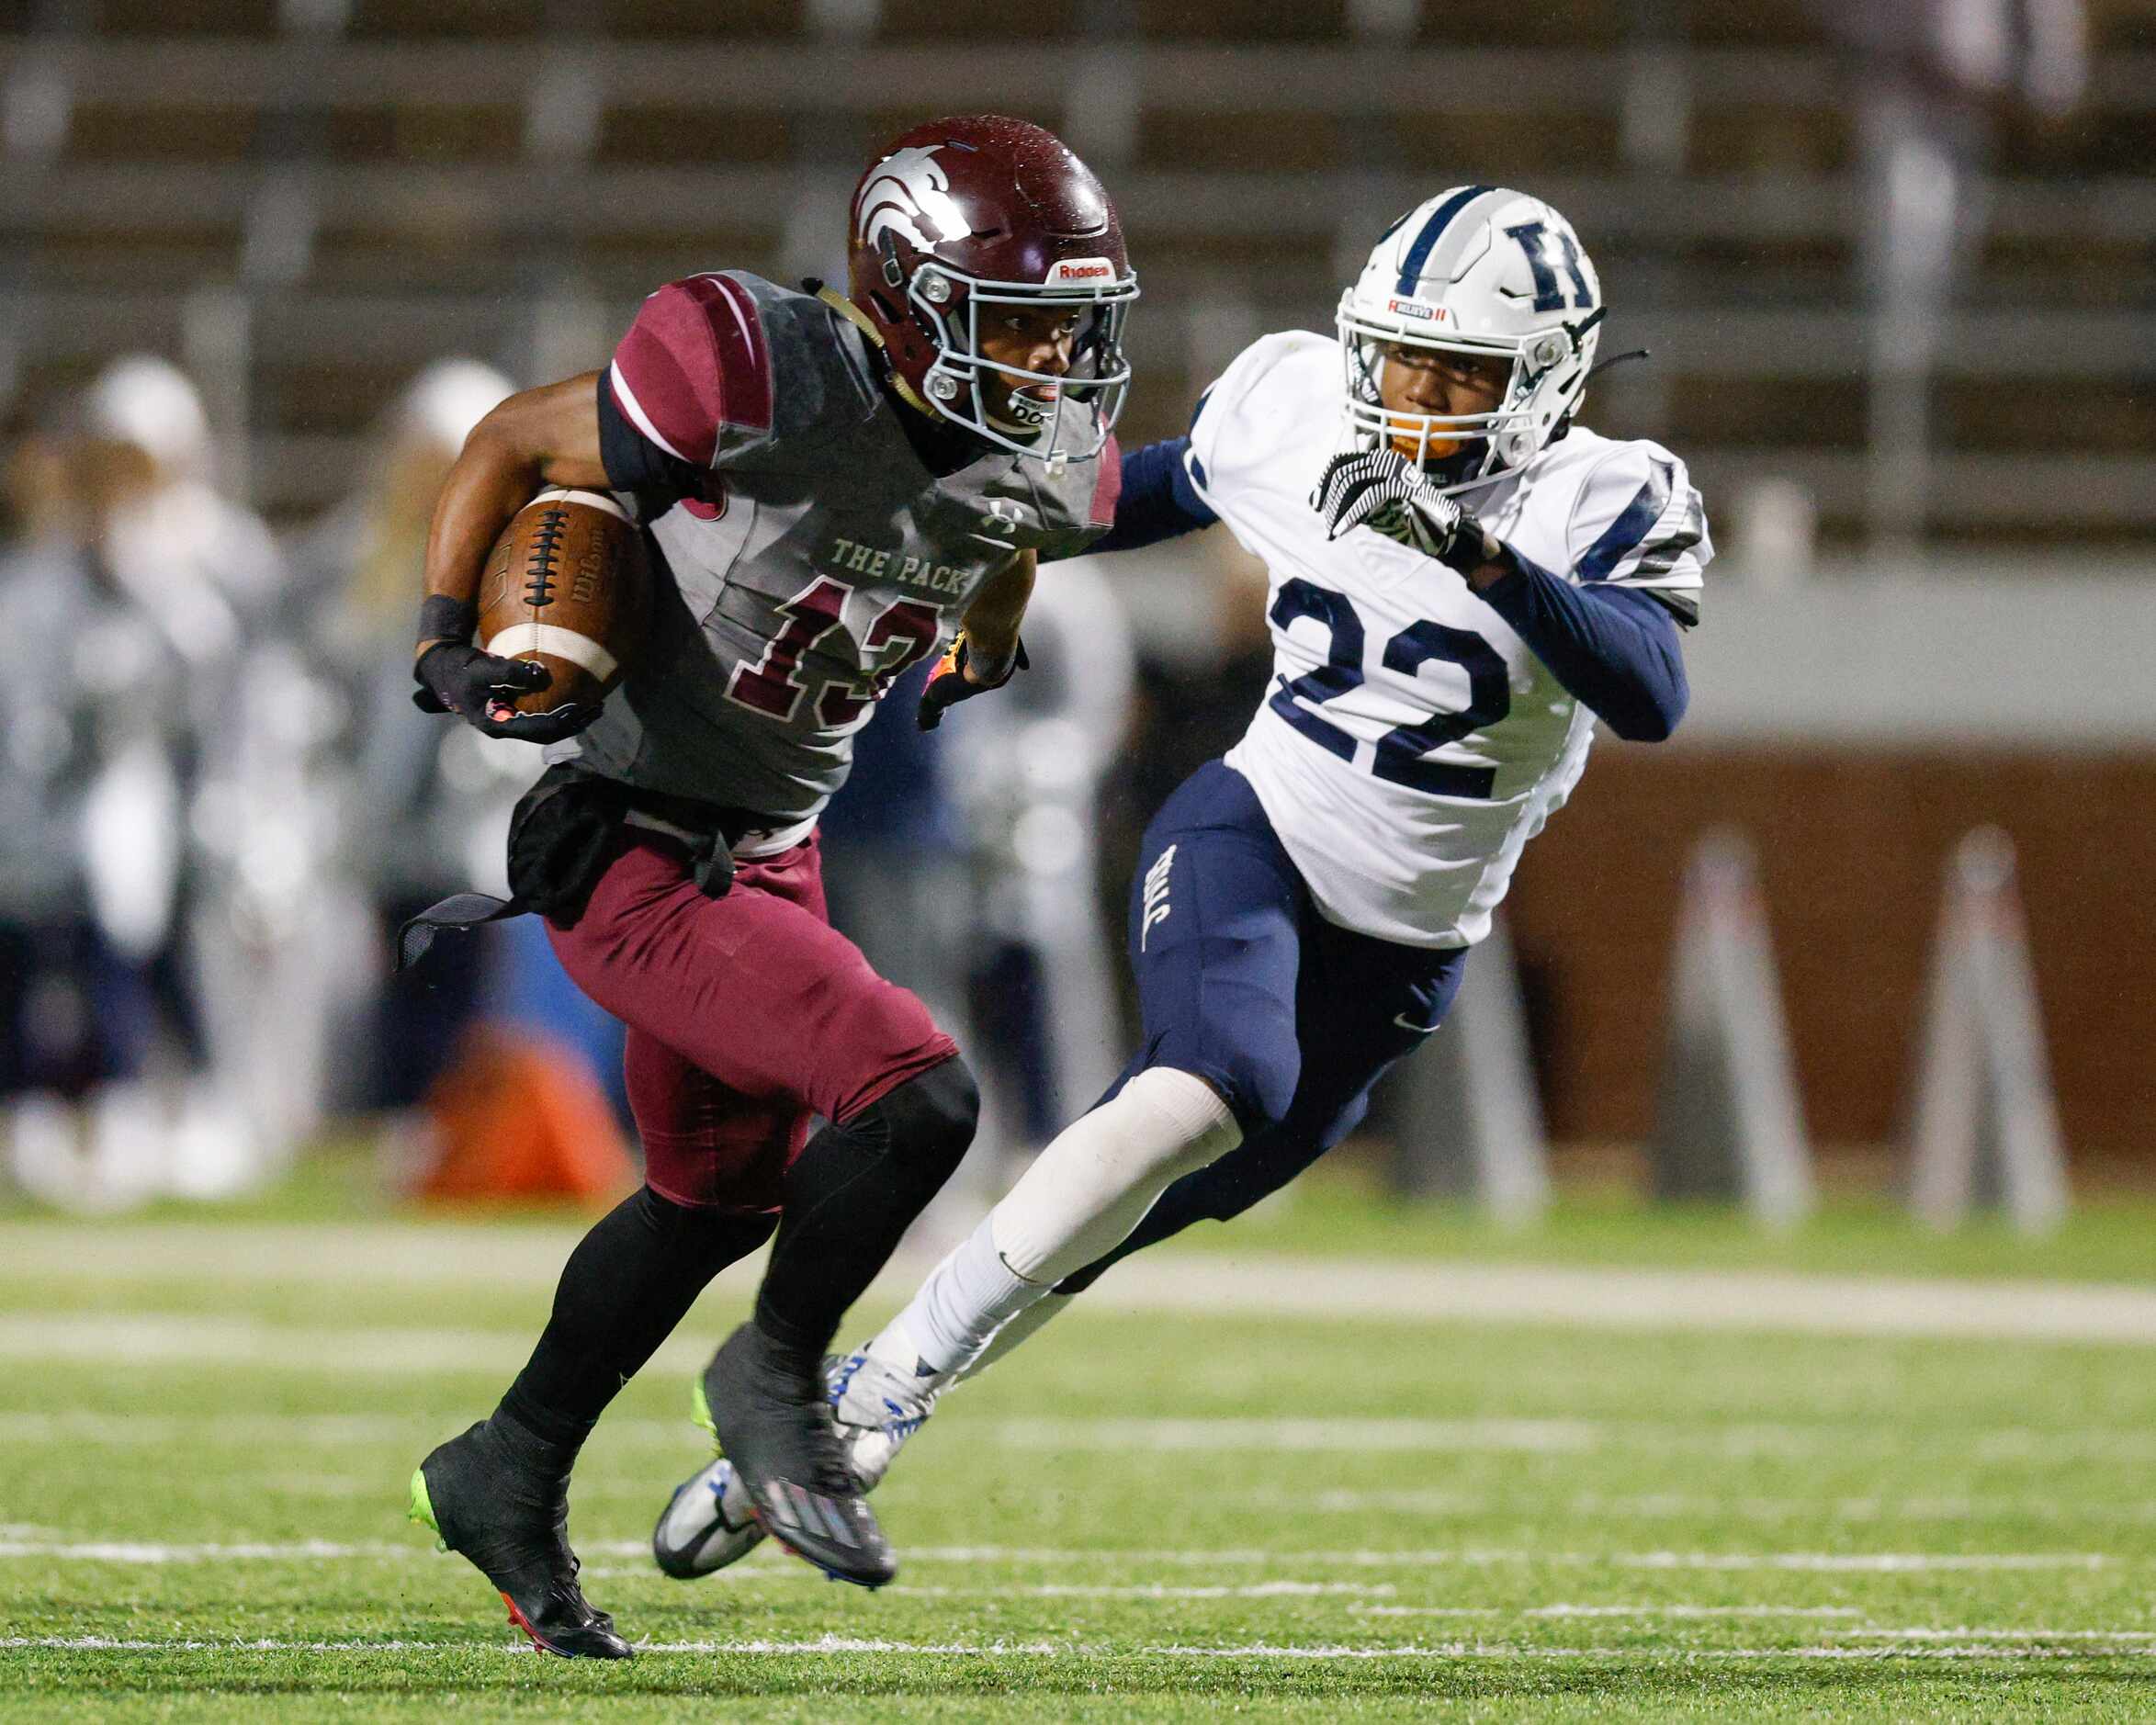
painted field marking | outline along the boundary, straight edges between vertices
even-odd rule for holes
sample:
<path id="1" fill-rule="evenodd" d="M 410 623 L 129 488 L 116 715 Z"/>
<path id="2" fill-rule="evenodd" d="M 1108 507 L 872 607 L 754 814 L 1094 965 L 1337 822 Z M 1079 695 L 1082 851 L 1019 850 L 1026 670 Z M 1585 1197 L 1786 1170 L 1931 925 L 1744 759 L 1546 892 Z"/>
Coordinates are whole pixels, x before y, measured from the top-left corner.
<path id="1" fill-rule="evenodd" d="M 1574 1454 L 1637 1449 L 1744 1459 L 1758 1456 L 1875 1455 L 2051 1466 L 2069 1461 L 2156 1462 L 2156 1431 L 2134 1427 L 2080 1427 L 2044 1432 L 2016 1426 L 1952 1433 L 1849 1433 L 1838 1426 L 1759 1424 L 1721 1426 L 1696 1423 L 1515 1417 L 1338 1419 L 1228 1416 L 1218 1418 L 1032 1417 L 952 1423 L 946 1437 L 1001 1449 L 1180 1454 L 1233 1449 L 1276 1453 L 1474 1453 Z M 439 1438 L 440 1418 L 423 1415 L 121 1415 L 83 1411 L 0 1413 L 0 1445 L 97 1444 L 128 1446 L 198 1443 L 232 1449 L 291 1442 L 321 1446 L 409 1445 Z M 603 1443 L 663 1449 L 687 1459 L 707 1453 L 687 1419 L 619 1415 L 602 1424 Z M 1339 1508 L 1442 1515 L 1473 1502 L 1453 1494 L 1330 1494 L 1322 1501 Z M 1676 1494 L 1606 1499 L 1609 1513 L 1649 1514 Z M 323 1361 L 322 1347 L 340 1347 L 346 1333 L 302 1332 L 310 1368 Z M 495 1367 L 524 1346 L 490 1337 L 486 1352 Z M 394 1355 L 401 1332 L 369 1332 L 383 1359 Z M 2139 1503 L 2121 1511 L 2138 1520 L 2156 1519 L 2156 1505 Z M 1761 1519 L 1774 1519 L 1772 1499 L 1757 1499 Z"/>
<path id="2" fill-rule="evenodd" d="M 1005 1584 L 967 1586 L 897 1583 L 877 1589 L 878 1596 L 950 1599 L 1078 1599 L 1177 1602 L 1200 1600 L 1340 1597 L 1355 1600 L 1396 1598 L 1399 1586 L 1389 1582 L 1373 1584 L 1281 1579 L 1237 1585 L 1146 1584 L 1089 1585 L 1074 1584 Z M 730 1567 L 717 1585 L 728 1588 L 763 1584 L 791 1584 L 821 1580 L 816 1572 L 790 1560 L 749 1562 Z M 660 1573 L 648 1562 L 640 1565 L 586 1566 L 580 1572 L 584 1581 L 649 1580 Z M 1462 1615 L 1500 1615 L 1496 1608 L 1477 1608 Z"/>
<path id="3" fill-rule="evenodd" d="M 1594 1552 L 1473 1548 L 1425 1550 L 1098 1549 L 956 1546 L 909 1548 L 906 1556 L 914 1562 L 965 1564 L 1006 1562 L 1065 1566 L 1084 1562 L 1184 1566 L 1249 1565 L 1403 1569 L 1541 1564 L 1667 1570 L 1887 1573 L 1937 1572 L 2097 1570 L 2120 1562 L 2108 1554 L 2090 1552 L 1988 1553 L 1710 1552 Z M 339 1562 L 369 1559 L 398 1561 L 434 1554 L 421 1542 L 245 1541 L 164 1542 L 39 1538 L 0 1540 L 0 1559 L 82 1561 L 152 1565 L 241 1561 Z M 642 1557 L 649 1549 L 644 1540 L 584 1542 L 581 1550 L 589 1557 Z"/>
<path id="4" fill-rule="evenodd" d="M 344 1543 L 322 1540 L 288 1542 L 245 1541 L 183 1543 L 113 1540 L 71 1540 L 41 1539 L 0 1540 L 0 1559 L 77 1561 L 153 1566 L 237 1561 L 304 1562 L 345 1562 L 366 1559 L 398 1561 L 425 1554 L 431 1548 L 375 1542 Z"/>
<path id="5" fill-rule="evenodd" d="M 1818 1573 L 1888 1573 L 1926 1572 L 2100 1569 L 2116 1561 L 2105 1553 L 1726 1553 L 1666 1551 L 1622 1554 L 1573 1561 L 1609 1562 L 1631 1568 L 1716 1571 L 1777 1570 Z"/>
<path id="6" fill-rule="evenodd" d="M 1632 1330 L 1721 1331 L 2156 1345 L 2156 1290 L 2132 1284 L 1816 1275 L 1773 1271 L 1478 1265 L 1299 1257 L 1264 1252 L 1230 1258 L 1168 1251 L 1122 1264 L 1087 1303 L 1102 1312 L 1378 1318 L 1389 1322 L 1526 1322 Z M 150 1283 L 161 1278 L 227 1285 L 551 1287 L 577 1233 L 550 1227 L 502 1231 L 434 1224 L 105 1224 L 93 1228 L 42 1222 L 0 1223 L 0 1263 L 43 1289 L 73 1281 Z M 887 1268 L 877 1287 L 894 1297 L 909 1296 L 933 1256 L 911 1255 Z M 732 1272 L 744 1289 L 755 1268 L 748 1262 Z"/>
<path id="7" fill-rule="evenodd" d="M 1964 1523 L 2015 1520 L 2070 1524 L 2156 1524 L 2156 1500 L 2067 1502 L 2054 1498 L 2009 1495 L 1896 1498 L 1877 1495 L 1822 1500 L 1672 1492 L 1615 1495 L 1583 1492 L 1553 1505 L 1547 1493 L 1473 1494 L 1442 1490 L 1371 1491 L 1333 1487 L 1314 1493 L 1263 1486 L 1240 1494 L 1239 1502 L 1254 1510 L 1313 1510 L 1332 1515 L 1364 1513 L 1436 1519 L 1560 1513 L 1578 1516 L 1680 1520 L 1737 1519 L 1768 1523 L 1794 1521 Z"/>
<path id="8" fill-rule="evenodd" d="M 1851 1647 L 1834 1645 L 1723 1649 L 1568 1648 L 1467 1641 L 1374 1646 L 1289 1643 L 1101 1645 L 1052 1641 L 925 1642 L 829 1635 L 814 1639 L 636 1642 L 639 1653 L 803 1657 L 862 1654 L 937 1657 L 1120 1660 L 1207 1659 L 1322 1661 L 1468 1660 L 1521 1663 L 1690 1663 L 1699 1662 L 1851 1661 L 1877 1662 L 2087 1660 L 2150 1657 L 2146 1642 L 2111 1639 L 2055 1647 L 2017 1641 L 1971 1644 Z M 0 1637 L 0 1651 L 27 1650 L 145 1652 L 279 1652 L 356 1654 L 438 1652 L 468 1656 L 491 1651 L 512 1658 L 534 1657 L 528 1646 L 385 1640 L 378 1641 L 182 1639 L 162 1640 L 87 1636 Z"/>
<path id="9" fill-rule="evenodd" d="M 1573 1419 L 1486 1418 L 1444 1419 L 1383 1417 L 1359 1419 L 1226 1416 L 1212 1418 L 1011 1418 L 998 1422 L 993 1430 L 999 1447 L 1041 1450 L 1078 1449 L 1165 1453 L 1212 1452 L 1225 1449 L 1356 1453 L 1477 1449 L 1537 1453 L 1585 1453 L 1607 1443 L 1611 1429 L 1597 1422 Z"/>
<path id="10" fill-rule="evenodd" d="M 1843 1606 L 1703 1605 L 1667 1603 L 1631 1605 L 1554 1604 L 1507 1613 L 1496 1607 L 1436 1607 L 1384 1604 L 1349 1607 L 1356 1614 L 1375 1617 L 1453 1617 L 1469 1615 L 1514 1616 L 1525 1618 L 1699 1619 L 1740 1618 L 1861 1618 L 1865 1614 L 1859 1607 Z"/>

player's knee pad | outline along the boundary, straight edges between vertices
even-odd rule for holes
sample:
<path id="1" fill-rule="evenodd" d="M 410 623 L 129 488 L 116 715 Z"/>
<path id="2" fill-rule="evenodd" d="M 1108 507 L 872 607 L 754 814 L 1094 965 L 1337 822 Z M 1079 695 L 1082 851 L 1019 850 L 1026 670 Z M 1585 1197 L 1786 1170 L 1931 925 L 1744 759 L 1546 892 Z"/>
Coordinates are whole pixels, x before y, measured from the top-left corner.
<path id="1" fill-rule="evenodd" d="M 963 1057 L 954 1055 L 900 1084 L 847 1122 L 849 1133 L 871 1133 L 881 1139 L 887 1155 L 938 1186 L 954 1171 L 972 1142 L 978 1122 L 980 1098 L 976 1084 Z"/>
<path id="2" fill-rule="evenodd" d="M 1215 1078 L 1168 1066 L 1155 1065 L 1134 1075 L 1096 1117 L 1106 1121 L 1108 1110 L 1122 1111 L 1116 1153 L 1100 1157 L 1103 1163 L 1117 1164 L 1125 1184 L 1134 1190 L 1156 1191 L 1185 1175 L 1213 1163 L 1241 1143 L 1242 1133 L 1233 1105 Z"/>

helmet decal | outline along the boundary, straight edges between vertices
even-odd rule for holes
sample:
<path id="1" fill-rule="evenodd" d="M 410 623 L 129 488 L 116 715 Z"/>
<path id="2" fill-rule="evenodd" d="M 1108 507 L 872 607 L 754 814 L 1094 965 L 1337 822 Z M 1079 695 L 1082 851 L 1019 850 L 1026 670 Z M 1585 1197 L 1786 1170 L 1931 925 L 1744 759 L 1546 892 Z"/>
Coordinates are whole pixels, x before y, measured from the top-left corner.
<path id="1" fill-rule="evenodd" d="M 1507 227 L 1504 234 L 1518 242 L 1528 260 L 1536 289 L 1531 308 L 1538 312 L 1563 310 L 1567 302 L 1556 269 L 1547 254 L 1548 224 L 1539 220 Z M 1582 270 L 1580 248 L 1569 229 L 1556 235 L 1563 253 L 1563 266 L 1569 276 L 1573 291 L 1571 306 L 1584 310 L 1594 306 L 1593 292 Z"/>
<path id="2" fill-rule="evenodd" d="M 1458 258 L 1432 258 L 1439 242 L 1469 205 L 1498 189 L 1490 186 L 1469 186 L 1453 194 L 1427 218 L 1402 260 L 1396 292 L 1409 299 L 1417 296 L 1419 280 L 1427 276 L 1449 276 Z M 1462 244 L 1475 231 L 1471 221 L 1461 225 L 1460 238 Z"/>
<path id="3" fill-rule="evenodd" d="M 919 146 L 901 149 L 877 164 L 858 192 L 856 205 L 859 238 L 873 245 L 886 230 L 894 230 L 924 252 L 944 242 L 969 238 L 973 230 L 951 193 L 949 177 L 936 162 L 934 146 Z M 923 220 L 933 233 L 923 232 Z"/>
<path id="4" fill-rule="evenodd" d="M 1113 262 L 1106 258 L 1090 257 L 1072 259 L 1059 259 L 1051 265 L 1044 277 L 1044 285 L 1052 287 L 1068 285 L 1078 286 L 1112 282 L 1120 275 Z"/>

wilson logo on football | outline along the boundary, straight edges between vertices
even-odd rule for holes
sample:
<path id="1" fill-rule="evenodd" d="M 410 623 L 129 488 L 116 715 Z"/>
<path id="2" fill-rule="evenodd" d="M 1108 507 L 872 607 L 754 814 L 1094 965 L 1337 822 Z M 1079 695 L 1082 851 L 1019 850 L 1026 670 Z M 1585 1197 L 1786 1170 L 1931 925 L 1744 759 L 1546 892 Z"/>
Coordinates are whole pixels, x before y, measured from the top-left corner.
<path id="1" fill-rule="evenodd" d="M 1398 315 L 1426 321 L 1444 321 L 1445 312 L 1444 308 L 1428 306 L 1415 301 L 1394 298 L 1387 300 L 1388 310 Z"/>
<path id="2" fill-rule="evenodd" d="M 1044 286 L 1082 285 L 1113 280 L 1116 273 L 1112 262 L 1104 258 L 1060 259 L 1050 266 L 1044 278 Z"/>

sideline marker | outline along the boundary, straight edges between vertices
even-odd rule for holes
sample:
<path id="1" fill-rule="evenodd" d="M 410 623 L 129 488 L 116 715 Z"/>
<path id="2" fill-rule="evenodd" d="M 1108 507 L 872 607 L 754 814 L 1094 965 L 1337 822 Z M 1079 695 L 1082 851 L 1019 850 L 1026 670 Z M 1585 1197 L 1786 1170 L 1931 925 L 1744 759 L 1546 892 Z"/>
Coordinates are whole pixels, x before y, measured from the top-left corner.
<path id="1" fill-rule="evenodd" d="M 2070 1206 L 2065 1158 L 2010 840 L 1998 828 L 1987 827 L 1967 834 L 1949 860 L 1930 978 L 1926 1017 L 1916 1064 L 1909 1134 L 1909 1199 L 1914 1212 L 1936 1228 L 1955 1227 L 1976 1205 L 2000 1206 L 2023 1233 L 2038 1233 L 2057 1225 Z"/>
<path id="2" fill-rule="evenodd" d="M 1766 913 L 1757 885 L 1754 850 L 1742 834 L 1723 829 L 1702 836 L 1688 866 L 1682 892 L 1670 988 L 1670 1025 L 1651 1148 L 1654 1195 L 1665 1201 L 1721 1200 L 1741 1201 L 1755 1219 L 1773 1227 L 1794 1225 L 1812 1212 L 1816 1194 Z"/>
<path id="3" fill-rule="evenodd" d="M 1508 1223 L 1530 1223 L 1547 1208 L 1551 1193 L 1546 1134 L 1534 1078 L 1514 953 L 1505 921 L 1499 915 L 1468 960 L 1459 997 L 1444 1026 L 1404 1063 L 1393 1088 L 1392 1105 L 1397 1121 L 1393 1174 L 1394 1189 L 1408 1196 L 1471 1195 L 1489 1216 Z"/>

